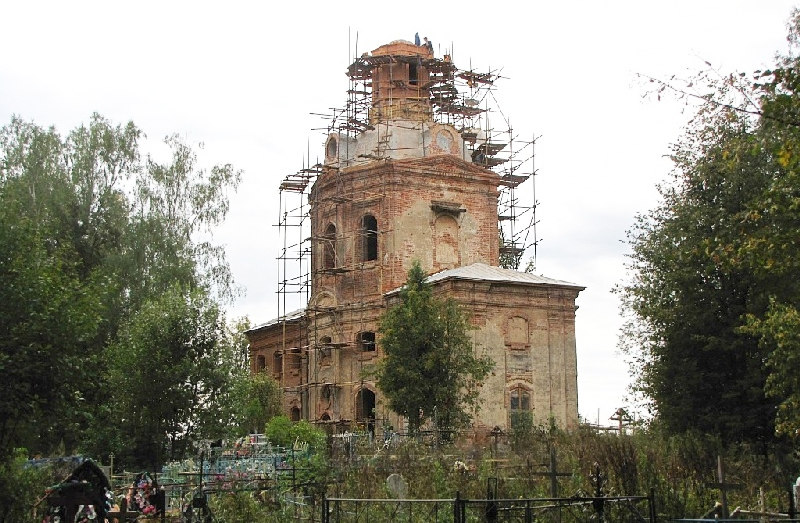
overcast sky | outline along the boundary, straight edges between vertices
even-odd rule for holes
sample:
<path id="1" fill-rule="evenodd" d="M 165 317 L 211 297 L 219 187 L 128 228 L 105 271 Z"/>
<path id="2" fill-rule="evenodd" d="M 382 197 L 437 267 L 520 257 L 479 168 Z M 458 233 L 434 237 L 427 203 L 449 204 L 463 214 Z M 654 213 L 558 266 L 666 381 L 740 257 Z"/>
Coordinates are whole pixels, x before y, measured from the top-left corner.
<path id="1" fill-rule="evenodd" d="M 722 71 L 751 70 L 770 64 L 776 52 L 786 50 L 786 25 L 794 3 L 789 1 L 692 1 L 450 2 L 238 2 L 166 1 L 108 2 L 6 0 L 0 3 L 0 123 L 5 125 L 13 114 L 65 133 L 98 112 L 117 124 L 132 120 L 148 135 L 148 150 L 158 151 L 157 142 L 175 132 L 191 143 L 204 143 L 201 159 L 207 164 L 231 163 L 244 171 L 242 186 L 233 198 L 229 220 L 214 238 L 225 245 L 234 275 L 247 294 L 231 307 L 231 316 L 246 315 L 257 324 L 277 314 L 277 186 L 283 177 L 300 169 L 309 150 L 313 162 L 323 155 L 323 120 L 311 115 L 344 105 L 348 83 L 344 73 L 351 57 L 397 39 L 412 40 L 415 32 L 432 40 L 438 57 L 448 50 L 459 68 L 503 69 L 495 94 L 506 117 L 522 136 L 539 136 L 536 153 L 539 238 L 537 273 L 587 286 L 578 298 L 577 327 L 580 415 L 605 424 L 615 409 L 623 404 L 629 378 L 626 361 L 616 348 L 621 319 L 612 287 L 625 279 L 625 232 L 638 214 L 658 203 L 655 187 L 670 172 L 669 144 L 677 138 L 689 114 L 679 101 L 643 99 L 647 87 L 636 78 L 636 72 L 662 78 L 699 72 L 706 60 Z"/>

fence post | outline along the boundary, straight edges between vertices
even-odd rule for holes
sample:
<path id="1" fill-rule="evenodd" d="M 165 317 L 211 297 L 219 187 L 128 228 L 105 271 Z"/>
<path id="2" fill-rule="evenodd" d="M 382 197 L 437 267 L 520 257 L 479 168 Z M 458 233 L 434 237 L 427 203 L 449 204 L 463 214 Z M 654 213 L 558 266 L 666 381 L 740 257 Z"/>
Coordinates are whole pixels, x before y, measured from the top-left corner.
<path id="1" fill-rule="evenodd" d="M 605 475 L 601 472 L 599 463 L 595 462 L 594 465 L 594 472 L 590 475 L 590 479 L 595 488 L 594 496 L 595 496 L 592 502 L 593 507 L 597 515 L 598 521 L 602 523 L 605 521 L 604 512 L 604 506 L 605 496 L 604 487 L 607 480 Z"/>
<path id="2" fill-rule="evenodd" d="M 328 501 L 327 496 L 328 495 L 324 494 L 323 495 L 321 506 L 322 510 L 321 511 L 321 520 L 320 518 L 321 523 L 328 523 L 329 519 L 328 518 L 329 511 L 328 510 Z"/>
<path id="3" fill-rule="evenodd" d="M 649 497 L 650 515 L 650 519 L 651 523 L 656 523 L 656 518 L 655 495 L 655 489 L 651 487 Z"/>
<path id="4" fill-rule="evenodd" d="M 456 491 L 453 507 L 453 519 L 454 523 L 461 523 L 460 510 L 461 512 L 460 492 Z"/>
<path id="5" fill-rule="evenodd" d="M 498 514 L 497 493 L 497 478 L 487 478 L 487 501 L 485 511 L 485 516 L 487 523 L 493 523 L 497 521 Z"/>

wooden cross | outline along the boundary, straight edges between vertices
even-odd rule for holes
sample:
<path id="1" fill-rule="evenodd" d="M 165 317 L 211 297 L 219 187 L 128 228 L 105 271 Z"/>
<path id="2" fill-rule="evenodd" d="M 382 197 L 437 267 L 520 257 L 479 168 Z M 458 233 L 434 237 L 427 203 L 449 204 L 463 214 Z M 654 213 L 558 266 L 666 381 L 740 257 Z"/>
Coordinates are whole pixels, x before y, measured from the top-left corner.
<path id="1" fill-rule="evenodd" d="M 742 488 L 742 484 L 726 483 L 725 480 L 724 469 L 722 457 L 718 455 L 717 462 L 717 468 L 718 482 L 706 485 L 711 488 L 719 489 L 721 493 L 722 507 L 722 517 L 727 518 L 730 516 L 728 508 L 727 491 Z"/>
<path id="2" fill-rule="evenodd" d="M 618 421 L 618 433 L 623 435 L 623 430 L 625 426 L 629 425 L 632 420 L 626 411 L 622 408 L 618 408 L 614 413 L 609 419 L 612 421 Z"/>

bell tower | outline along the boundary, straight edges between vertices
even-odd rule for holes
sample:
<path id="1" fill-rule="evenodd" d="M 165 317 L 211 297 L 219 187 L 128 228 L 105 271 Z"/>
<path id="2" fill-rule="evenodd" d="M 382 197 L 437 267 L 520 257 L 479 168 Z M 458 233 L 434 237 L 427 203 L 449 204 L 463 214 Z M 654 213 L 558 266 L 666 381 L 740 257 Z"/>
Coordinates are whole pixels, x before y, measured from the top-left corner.
<path id="1" fill-rule="evenodd" d="M 403 41 L 393 41 L 357 58 L 346 71 L 351 80 L 369 89 L 359 126 L 330 133 L 325 143 L 325 163 L 309 194 L 312 245 L 311 296 L 308 309 L 310 347 L 324 342 L 342 349 L 333 351 L 328 368 L 313 350 L 309 355 L 310 369 L 317 369 L 316 380 L 325 383 L 351 383 L 347 388 L 327 389 L 326 396 L 309 397 L 310 409 L 325 410 L 332 418 L 357 416 L 356 410 L 336 412 L 326 398 L 365 396 L 363 386 L 375 394 L 374 383 L 361 383 L 362 370 L 373 363 L 378 318 L 385 308 L 384 294 L 403 285 L 412 262 L 417 259 L 428 274 L 475 263 L 497 266 L 499 245 L 497 219 L 498 174 L 472 160 L 471 145 L 454 125 L 435 120 L 434 108 L 437 95 L 441 99 L 452 82 L 455 69 L 448 56 L 438 60 L 428 48 Z"/>
<path id="2" fill-rule="evenodd" d="M 448 57 L 436 59 L 428 48 L 403 41 L 396 41 L 364 54 L 348 67 L 348 75 L 363 85 L 371 86 L 367 116 L 357 131 L 331 133 L 326 141 L 324 166 L 311 191 L 312 257 L 313 261 L 312 298 L 319 293 L 379 298 L 382 294 L 402 285 L 413 260 L 418 259 L 428 273 L 478 262 L 498 266 L 497 188 L 500 181 L 496 173 L 473 161 L 469 143 L 455 126 L 434 120 L 433 101 L 452 80 L 455 69 Z"/>
<path id="3" fill-rule="evenodd" d="M 424 122 L 433 120 L 430 99 L 430 75 L 427 64 L 434 62 L 433 54 L 427 47 L 414 45 L 408 42 L 397 41 L 382 46 L 372 51 L 371 58 L 374 63 L 370 75 L 372 86 L 372 103 L 369 120 L 372 125 L 385 120 L 401 119 Z"/>

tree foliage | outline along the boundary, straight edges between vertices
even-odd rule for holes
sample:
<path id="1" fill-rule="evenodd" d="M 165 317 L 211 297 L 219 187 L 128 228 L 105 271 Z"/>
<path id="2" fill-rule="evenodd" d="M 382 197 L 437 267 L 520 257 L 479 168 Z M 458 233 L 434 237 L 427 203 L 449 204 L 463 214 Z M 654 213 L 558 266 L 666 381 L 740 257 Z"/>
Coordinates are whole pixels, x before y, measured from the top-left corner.
<path id="1" fill-rule="evenodd" d="M 109 372 L 107 377 L 114 388 L 114 409 L 124 438 L 118 440 L 114 453 L 122 462 L 158 467 L 167 459 L 181 459 L 200 439 L 214 439 L 224 436 L 234 417 L 232 397 L 232 387 L 236 371 L 234 360 L 235 350 L 226 331 L 219 309 L 207 296 L 196 291 L 187 293 L 174 286 L 164 295 L 147 303 L 123 326 L 117 340 L 108 347 Z"/>
<path id="2" fill-rule="evenodd" d="M 702 102 L 697 113 L 671 152 L 675 168 L 673 179 L 660 187 L 662 203 L 639 219 L 629 234 L 631 279 L 618 289 L 631 319 L 625 330 L 627 351 L 632 354 L 639 390 L 651 399 L 657 418 L 669 431 L 680 432 L 694 428 L 721 436 L 726 441 L 769 441 L 774 435 L 776 406 L 779 412 L 778 429 L 787 434 L 798 422 L 798 411 L 791 405 L 798 400 L 787 394 L 797 384 L 783 365 L 797 359 L 798 345 L 792 341 L 799 326 L 793 319 L 800 301 L 797 231 L 800 226 L 800 64 L 791 52 L 770 70 L 695 78 L 683 87 L 661 81 L 659 91 L 669 89 Z M 795 14 L 790 30 L 790 42 L 797 42 L 800 18 Z M 693 94 L 699 83 L 708 94 Z"/>
<path id="3" fill-rule="evenodd" d="M 92 380 L 108 324 L 103 317 L 111 291 L 111 275 L 101 264 L 107 253 L 117 248 L 126 210 L 117 197 L 118 174 L 136 159 L 135 144 L 139 133 L 132 126 L 114 127 L 96 115 L 89 129 L 81 127 L 63 139 L 52 129 L 47 130 L 15 118 L 0 133 L 0 236 L 2 255 L 2 296 L 0 376 L 6 388 L 2 433 L 2 452 L 23 443 L 35 450 L 50 450 L 61 442 L 73 449 L 88 418 L 88 407 L 94 404 L 98 389 Z"/>
<path id="4" fill-rule="evenodd" d="M 418 262 L 409 271 L 406 283 L 399 293 L 399 303 L 386 311 L 379 321 L 380 343 L 385 356 L 379 365 L 377 383 L 392 410 L 407 418 L 411 433 L 417 433 L 426 420 L 430 419 L 446 434 L 467 424 L 471 418 L 471 412 L 478 408 L 478 386 L 493 367 L 490 358 L 476 356 L 469 335 L 470 325 L 465 314 L 453 299 L 441 300 L 434 295 Z"/>
<path id="5" fill-rule="evenodd" d="M 230 384 L 222 385 L 223 362 L 232 343 L 217 302 L 235 293 L 222 250 L 205 241 L 211 228 L 223 221 L 228 208 L 227 191 L 237 187 L 240 173 L 228 165 L 199 169 L 192 149 L 174 136 L 165 140 L 173 155 L 164 165 L 148 156 L 143 162 L 138 145 L 143 133 L 133 124 L 115 125 L 94 114 L 89 123 L 63 135 L 15 117 L 0 132 L 0 381 L 0 454 L 7 457 L 13 448 L 23 446 L 32 452 L 50 453 L 62 446 L 68 451 L 87 451 L 101 457 L 127 436 L 131 411 L 117 408 L 134 399 L 129 382 L 135 372 L 144 380 L 157 377 L 177 382 L 152 385 L 159 402 L 165 404 L 195 393 L 189 408 L 177 408 L 168 418 L 186 414 L 182 435 L 191 427 L 225 427 L 230 417 L 213 411 L 211 397 L 221 402 Z M 153 455 L 157 455 L 173 428 L 160 413 L 140 424 L 164 430 L 153 439 Z M 170 360 L 167 353 L 181 346 L 183 360 Z M 136 365 L 121 372 L 125 360 L 136 353 Z M 166 390 L 176 393 L 164 398 L 157 395 Z"/>
<path id="6" fill-rule="evenodd" d="M 27 454 L 21 449 L 17 449 L 8 459 L 0 460 L 0 523 L 11 523 L 27 521 L 32 521 L 31 510 L 39 501 L 40 494 L 45 488 L 53 483 L 54 478 L 44 470 L 26 466 Z"/>
<path id="7" fill-rule="evenodd" d="M 306 420 L 301 420 L 297 422 L 293 422 L 286 416 L 281 414 L 273 417 L 269 420 L 265 427 L 265 433 L 268 439 L 272 444 L 290 448 L 296 445 L 308 445 L 311 449 L 321 452 L 325 450 L 326 436 L 325 432 L 321 428 L 316 427 Z"/>
<path id="8" fill-rule="evenodd" d="M 58 249 L 48 254 L 45 236 L 32 223 L 8 215 L 15 211 L 9 207 L 0 207 L 0 301 L 0 378 L 4 386 L 0 399 L 0 447 L 5 452 L 23 440 L 32 440 L 37 445 L 55 445 L 65 434 L 57 428 L 59 416 L 72 413 L 76 402 L 80 401 L 81 389 L 71 379 L 87 376 L 82 362 L 84 346 L 93 338 L 99 323 L 99 307 L 93 286 L 83 287 L 78 280 L 75 269 Z"/>
<path id="9" fill-rule="evenodd" d="M 268 421 L 281 414 L 283 410 L 282 406 L 283 394 L 278 382 L 265 372 L 254 374 L 245 374 L 239 377 L 235 385 L 234 393 L 237 404 L 236 411 L 238 418 L 236 423 L 241 433 L 259 433 L 263 431 Z"/>

